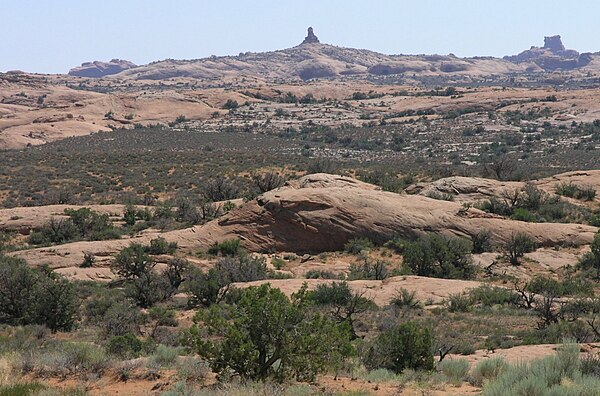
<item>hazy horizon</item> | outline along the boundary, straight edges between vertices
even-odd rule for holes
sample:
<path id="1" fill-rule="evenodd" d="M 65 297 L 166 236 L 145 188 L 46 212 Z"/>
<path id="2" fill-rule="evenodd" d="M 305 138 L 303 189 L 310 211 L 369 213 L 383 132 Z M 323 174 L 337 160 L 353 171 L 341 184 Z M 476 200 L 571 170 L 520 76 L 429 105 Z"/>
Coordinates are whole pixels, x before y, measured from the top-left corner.
<path id="1" fill-rule="evenodd" d="M 304 37 L 308 26 L 313 26 L 321 42 L 340 46 L 367 49 L 387 54 L 454 54 L 458 56 L 497 56 L 512 55 L 534 46 L 543 46 L 543 36 L 560 34 L 566 47 L 583 52 L 600 51 L 600 43 L 596 43 L 600 28 L 595 22 L 600 4 L 588 0 L 571 2 L 534 0 L 525 3 L 515 0 L 500 2 L 465 0 L 443 2 L 430 0 L 412 1 L 382 1 L 369 5 L 361 1 L 289 2 L 268 0 L 251 2 L 230 1 L 227 6 L 205 1 L 173 0 L 169 2 L 132 0 L 126 1 L 107 0 L 101 4 L 64 0 L 42 3 L 31 0 L 5 0 L 0 8 L 4 17 L 0 30 L 3 39 L 0 43 L 0 71 L 17 70 L 41 73 L 64 73 L 83 62 L 97 60 L 107 61 L 113 58 L 127 59 L 139 65 L 168 58 L 190 59 L 236 54 L 247 51 L 258 52 L 278 50 L 298 45 Z"/>

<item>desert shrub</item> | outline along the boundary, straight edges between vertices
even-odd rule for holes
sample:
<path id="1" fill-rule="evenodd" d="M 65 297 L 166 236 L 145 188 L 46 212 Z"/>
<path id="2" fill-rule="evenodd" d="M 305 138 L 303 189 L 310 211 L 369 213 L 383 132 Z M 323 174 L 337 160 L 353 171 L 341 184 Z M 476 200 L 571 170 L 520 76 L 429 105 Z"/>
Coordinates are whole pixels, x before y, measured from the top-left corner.
<path id="1" fill-rule="evenodd" d="M 351 254 L 358 254 L 363 251 L 367 250 L 371 250 L 374 246 L 373 242 L 366 238 L 355 238 L 348 241 L 344 246 L 345 251 Z"/>
<path id="2" fill-rule="evenodd" d="M 491 237 L 491 233 L 487 230 L 480 230 L 477 234 L 473 235 L 471 239 L 473 248 L 472 249 L 472 253 L 477 254 L 488 252 L 492 251 Z"/>
<path id="3" fill-rule="evenodd" d="M 104 240 L 120 238 L 121 234 L 115 227 L 113 227 L 108 215 L 95 212 L 88 208 L 83 208 L 76 210 L 70 209 L 66 209 L 65 212 L 78 230 L 78 236 L 83 239 L 90 240 Z"/>
<path id="4" fill-rule="evenodd" d="M 441 192 L 433 191 L 429 193 L 428 192 L 427 197 L 437 200 L 450 201 L 454 201 L 455 197 L 453 194 Z"/>
<path id="5" fill-rule="evenodd" d="M 355 330 L 354 319 L 356 315 L 365 312 L 373 307 L 373 302 L 364 296 L 365 292 L 355 292 L 351 290 L 347 282 L 344 281 L 340 282 L 333 282 L 329 284 L 319 284 L 316 289 L 307 293 L 308 298 L 316 304 L 321 306 L 325 306 L 331 308 L 330 313 L 333 319 L 340 323 L 348 323 L 353 338 L 357 338 Z"/>
<path id="6" fill-rule="evenodd" d="M 585 270 L 592 270 L 596 272 L 596 277 L 600 277 L 600 231 L 594 237 L 591 246 L 591 250 L 582 257 L 578 263 L 578 267 Z"/>
<path id="7" fill-rule="evenodd" d="M 483 395 L 490 396 L 496 396 L 521 394 L 536 395 L 588 395 L 595 394 L 600 387 L 600 379 L 582 373 L 580 369 L 579 345 L 562 345 L 555 355 L 526 364 L 520 364 L 512 365 L 505 369 L 495 378 L 484 383 Z"/>
<path id="8" fill-rule="evenodd" d="M 69 331 L 75 328 L 79 315 L 79 310 L 80 302 L 73 284 L 62 276 L 52 272 L 46 272 L 41 278 L 37 285 L 35 293 L 37 296 L 34 321 L 39 324 L 43 324 L 53 331 Z"/>
<path id="9" fill-rule="evenodd" d="M 155 265 L 154 260 L 148 255 L 146 247 L 137 243 L 133 243 L 121 250 L 116 256 L 111 268 L 116 274 L 128 280 L 131 280 L 142 276 L 151 272 Z"/>
<path id="10" fill-rule="evenodd" d="M 142 349 L 142 341 L 133 334 L 131 333 L 125 333 L 127 334 L 112 337 L 108 342 L 106 349 L 108 354 L 117 356 L 123 359 L 130 359 L 138 356 Z"/>
<path id="11" fill-rule="evenodd" d="M 185 381 L 196 382 L 201 382 L 205 380 L 209 377 L 210 371 L 209 363 L 204 360 L 194 357 L 190 357 L 186 356 L 180 358 L 176 365 L 176 369 L 178 378 Z"/>
<path id="12" fill-rule="evenodd" d="M 468 361 L 464 359 L 454 359 L 450 360 L 446 359 L 448 360 L 444 360 L 438 364 L 437 368 L 453 385 L 458 386 L 465 380 L 467 379 L 467 375 L 470 369 L 470 365 Z"/>
<path id="13" fill-rule="evenodd" d="M 43 324 L 53 331 L 63 330 L 68 331 L 72 330 L 77 322 L 79 311 L 79 301 L 73 284 L 61 276 L 48 269 L 32 269 L 28 267 L 25 261 L 7 256 L 0 256 L 0 321 L 13 324 Z"/>
<path id="14" fill-rule="evenodd" d="M 241 243 L 241 239 L 229 239 L 231 240 L 226 240 L 220 243 L 215 242 L 208 250 L 208 253 L 212 255 L 231 256 L 235 256 L 239 254 L 242 250 Z"/>
<path id="15" fill-rule="evenodd" d="M 528 210 L 524 208 L 517 208 L 511 216 L 511 219 L 514 220 L 529 222 L 535 222 L 536 220 L 536 216 L 534 215 Z"/>
<path id="16" fill-rule="evenodd" d="M 88 252 L 84 252 L 84 259 L 80 265 L 81 268 L 92 268 L 95 263 L 95 257 L 93 253 Z"/>
<path id="17" fill-rule="evenodd" d="M 348 277 L 349 280 L 383 280 L 387 278 L 389 274 L 388 268 L 389 264 L 387 261 L 379 259 L 373 260 L 365 256 L 361 262 L 357 263 L 353 263 L 350 265 Z"/>
<path id="18" fill-rule="evenodd" d="M 230 180 L 222 176 L 219 176 L 206 181 L 205 180 L 202 190 L 202 195 L 209 201 L 213 202 L 217 202 L 231 200 L 237 198 L 240 193 L 240 189 Z"/>
<path id="19" fill-rule="evenodd" d="M 399 373 L 406 369 L 420 369 L 429 370 L 433 369 L 434 364 L 432 352 L 432 336 L 430 330 L 426 327 L 416 322 L 407 322 L 383 332 L 373 340 L 362 358 L 367 368 L 371 369 L 384 368 Z"/>
<path id="20" fill-rule="evenodd" d="M 225 257 L 221 259 L 206 273 L 199 269 L 195 268 L 190 268 L 186 276 L 186 280 L 183 284 L 183 289 L 191 295 L 189 304 L 193 306 L 201 305 L 208 306 L 219 301 L 224 296 L 223 289 L 232 283 L 239 282 L 248 282 L 265 279 L 267 278 L 268 271 L 265 259 L 261 257 L 256 258 L 249 255 L 243 255 L 238 257 Z"/>
<path id="21" fill-rule="evenodd" d="M 154 353 L 149 357 L 148 362 L 148 367 L 157 368 L 170 367 L 174 365 L 180 353 L 179 348 L 176 348 L 163 345 L 158 345 Z"/>
<path id="22" fill-rule="evenodd" d="M 509 260 L 512 265 L 520 265 L 520 260 L 524 255 L 525 253 L 532 252 L 536 247 L 536 243 L 534 239 L 527 234 L 523 233 L 512 234 L 509 239 L 504 245 L 504 252 L 506 256 Z"/>
<path id="23" fill-rule="evenodd" d="M 471 374 L 469 380 L 473 385 L 480 387 L 484 385 L 486 381 L 493 380 L 497 378 L 501 373 L 509 367 L 508 363 L 504 359 L 500 357 L 493 357 L 489 359 L 483 360 L 476 365 Z"/>
<path id="24" fill-rule="evenodd" d="M 329 271 L 323 270 L 314 269 L 306 272 L 305 277 L 307 279 L 338 279 L 339 275 Z"/>
<path id="25" fill-rule="evenodd" d="M 187 337 L 189 341 L 209 362 L 213 371 L 221 374 L 234 373 L 246 379 L 263 379 L 271 378 L 277 380 L 294 377 L 298 380 L 311 380 L 318 374 L 338 365 L 341 360 L 352 352 L 349 328 L 344 324 L 338 324 L 324 316 L 310 310 L 306 304 L 306 286 L 289 300 L 280 290 L 271 288 L 269 284 L 242 290 L 236 305 L 230 306 L 214 305 L 206 312 L 202 313 L 197 319 L 199 325 L 191 328 Z M 203 334 L 202 328 L 211 335 L 219 335 L 221 339 L 207 339 Z M 224 319 L 225 309 L 230 320 Z"/>
<path id="26" fill-rule="evenodd" d="M 0 396 L 25 396 L 36 395 L 47 387 L 38 382 L 28 382 L 26 383 L 19 383 L 7 385 L 0 385 Z"/>
<path id="27" fill-rule="evenodd" d="M 359 377 L 363 380 L 373 383 L 377 384 L 395 381 L 401 381 L 401 376 L 389 370 L 385 369 L 374 369 L 376 370 L 367 371 Z"/>
<path id="28" fill-rule="evenodd" d="M 594 201 L 596 194 L 596 190 L 591 186 L 581 186 L 571 183 L 563 182 L 558 184 L 555 190 L 557 194 L 585 201 Z"/>
<path id="29" fill-rule="evenodd" d="M 555 190 L 556 194 L 564 196 L 573 198 L 577 192 L 579 190 L 578 189 L 577 185 L 576 185 L 571 182 L 567 183 L 568 182 L 561 182 L 556 186 Z"/>
<path id="30" fill-rule="evenodd" d="M 103 336 L 107 338 L 118 336 L 123 336 L 129 333 L 136 335 L 140 334 L 140 326 L 144 323 L 145 318 L 138 308 L 127 302 L 103 299 L 89 301 L 86 307 L 87 320 L 100 328 Z"/>
<path id="31" fill-rule="evenodd" d="M 177 291 L 184 280 L 184 275 L 187 270 L 190 266 L 189 262 L 185 259 L 181 258 L 175 258 L 168 261 L 167 266 L 162 275 L 166 278 L 170 287 L 169 295 Z"/>
<path id="32" fill-rule="evenodd" d="M 450 238 L 436 234 L 423 237 L 417 241 L 406 245 L 404 252 L 404 263 L 415 275 L 448 278 L 468 279 L 473 277 L 477 269 L 472 262 L 471 253 L 472 249 L 470 241 L 458 238 Z"/>
<path id="33" fill-rule="evenodd" d="M 580 363 L 580 368 L 581 372 L 585 375 L 589 375 L 597 377 L 600 377 L 600 354 L 588 352 L 581 360 Z"/>
<path id="34" fill-rule="evenodd" d="M 230 110 L 235 109 L 239 107 L 239 105 L 237 101 L 233 99 L 228 99 L 223 106 L 224 109 L 228 109 Z"/>
<path id="35" fill-rule="evenodd" d="M 146 249 L 149 254 L 153 255 L 170 254 L 174 254 L 178 247 L 176 242 L 169 242 L 165 239 L 161 237 L 151 239 L 149 247 Z"/>
<path id="36" fill-rule="evenodd" d="M 259 193 L 263 193 L 280 187 L 284 185 L 286 181 L 285 177 L 277 173 L 271 172 L 261 174 L 256 174 L 252 176 L 253 183 Z"/>
<path id="37" fill-rule="evenodd" d="M 400 289 L 396 291 L 394 295 L 390 301 L 390 304 L 396 307 L 401 308 L 415 309 L 420 308 L 421 304 L 416 297 L 416 292 L 414 291 L 411 292 L 404 288 L 400 288 Z"/>
<path id="38" fill-rule="evenodd" d="M 311 174 L 320 173 L 324 173 L 335 174 L 338 168 L 337 164 L 329 158 L 323 157 L 318 157 L 313 160 L 307 167 L 307 173 Z"/>
<path id="39" fill-rule="evenodd" d="M 90 343 L 78 342 L 64 342 L 51 348 L 43 350 L 37 356 L 34 365 L 33 370 L 37 375 L 44 376 L 58 376 L 79 375 L 87 373 L 101 374 L 111 365 L 111 361 L 104 351 L 104 350 Z"/>
<path id="40" fill-rule="evenodd" d="M 490 307 L 496 305 L 518 305 L 520 298 L 518 294 L 513 290 L 501 287 L 486 285 L 482 285 L 469 291 L 469 295 L 473 303 L 479 303 L 485 307 Z"/>
<path id="41" fill-rule="evenodd" d="M 276 257 L 271 260 L 271 264 L 276 268 L 274 269 L 280 270 L 285 266 L 286 262 L 282 258 Z"/>
<path id="42" fill-rule="evenodd" d="M 78 229 L 71 219 L 58 219 L 53 217 L 48 224 L 44 226 L 38 231 L 32 232 L 28 239 L 29 243 L 34 245 L 53 244 L 51 243 L 60 244 L 72 241 L 79 237 L 79 233 Z"/>
<path id="43" fill-rule="evenodd" d="M 467 312 L 471 307 L 473 303 L 469 295 L 465 293 L 460 294 L 453 294 L 449 295 L 447 299 L 444 302 L 449 312 Z"/>
<path id="44" fill-rule="evenodd" d="M 147 248 L 141 244 L 133 243 L 118 253 L 111 267 L 112 271 L 122 277 L 126 282 L 126 287 L 127 295 L 131 297 L 141 306 L 146 308 L 166 299 L 174 292 L 170 281 L 165 274 L 156 274 L 153 270 L 156 264 L 147 252 Z"/>
<path id="45" fill-rule="evenodd" d="M 512 208 L 502 201 L 495 197 L 490 198 L 492 199 L 481 201 L 477 206 L 479 209 L 489 213 L 497 214 L 503 216 L 510 216 L 512 213 Z"/>

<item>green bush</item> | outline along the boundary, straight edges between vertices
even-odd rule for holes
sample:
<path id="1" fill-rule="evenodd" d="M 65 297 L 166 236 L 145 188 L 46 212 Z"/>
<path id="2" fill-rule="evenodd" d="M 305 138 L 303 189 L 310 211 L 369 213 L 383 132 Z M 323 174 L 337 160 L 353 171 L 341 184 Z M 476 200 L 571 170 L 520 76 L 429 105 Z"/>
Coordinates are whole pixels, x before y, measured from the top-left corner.
<path id="1" fill-rule="evenodd" d="M 161 237 L 151 239 L 150 245 L 146 250 L 149 254 L 154 255 L 170 254 L 174 254 L 178 247 L 176 242 L 169 242 L 165 239 Z"/>
<path id="2" fill-rule="evenodd" d="M 498 396 L 523 394 L 528 395 L 596 395 L 600 386 L 600 378 L 585 375 L 580 371 L 579 345 L 562 345 L 555 355 L 526 364 L 518 364 L 510 366 L 502 371 L 497 377 L 484 383 L 483 396 Z"/>
<path id="3" fill-rule="evenodd" d="M 75 287 L 68 280 L 46 268 L 38 269 L 29 268 L 25 261 L 7 256 L 0 256 L 0 321 L 7 322 L 11 324 L 43 324 L 53 331 L 69 331 L 73 329 L 77 322 L 79 311 L 79 300 L 76 294 Z"/>
<path id="4" fill-rule="evenodd" d="M 0 396 L 32 396 L 47 388 L 43 384 L 36 382 L 29 382 L 27 383 L 19 383 L 8 385 L 0 385 Z"/>
<path id="5" fill-rule="evenodd" d="M 348 241 L 344 246 L 345 251 L 351 254 L 358 254 L 365 250 L 371 250 L 374 246 L 373 242 L 366 238 L 355 238 Z"/>
<path id="6" fill-rule="evenodd" d="M 504 251 L 509 260 L 512 265 L 520 265 L 520 260 L 524 255 L 526 253 L 534 251 L 536 247 L 536 243 L 534 239 L 527 234 L 523 233 L 512 234 L 511 236 L 504 246 Z"/>
<path id="7" fill-rule="evenodd" d="M 487 230 L 480 230 L 477 234 L 473 235 L 471 239 L 473 248 L 472 249 L 472 253 L 477 254 L 488 252 L 492 251 L 491 237 L 491 233 Z"/>
<path id="8" fill-rule="evenodd" d="M 387 278 L 389 273 L 388 268 L 389 264 L 387 261 L 379 259 L 372 260 L 366 256 L 360 263 L 353 263 L 350 265 L 348 277 L 349 280 L 383 280 Z"/>
<path id="9" fill-rule="evenodd" d="M 310 310 L 306 304 L 306 287 L 302 288 L 290 301 L 280 290 L 272 288 L 267 284 L 260 286 L 241 290 L 237 304 L 232 306 L 214 305 L 197 318 L 201 327 L 192 327 L 187 336 L 188 341 L 203 355 L 207 358 L 213 370 L 219 374 L 234 373 L 246 379 L 263 380 L 270 378 L 280 381 L 294 376 L 297 380 L 313 380 L 315 375 L 338 366 L 344 358 L 352 352 L 349 328 L 343 324 L 339 325 L 324 316 Z M 219 335 L 219 340 L 205 338 L 204 334 Z M 224 316 L 227 310 L 228 321 Z"/>
<path id="10" fill-rule="evenodd" d="M 142 341 L 135 336 L 134 334 L 130 333 L 125 333 L 127 334 L 112 337 L 108 342 L 106 349 L 107 353 L 113 355 L 117 356 L 123 359 L 130 359 L 138 356 L 142 349 Z"/>
<path id="11" fill-rule="evenodd" d="M 518 305 L 520 301 L 519 295 L 511 289 L 487 285 L 482 285 L 469 291 L 469 295 L 473 303 L 479 303 L 485 307 L 490 307 L 496 305 Z"/>
<path id="12" fill-rule="evenodd" d="M 465 293 L 460 294 L 453 294 L 449 295 L 447 299 L 445 300 L 445 304 L 450 312 L 468 312 L 472 306 L 473 302 L 470 296 Z"/>
<path id="13" fill-rule="evenodd" d="M 557 194 L 581 200 L 586 201 L 594 201 L 596 194 L 596 190 L 591 186 L 581 186 L 571 183 L 563 182 L 556 186 L 556 192 Z"/>
<path id="14" fill-rule="evenodd" d="M 221 259 L 206 273 L 198 268 L 192 267 L 187 271 L 185 282 L 183 284 L 183 289 L 191 295 L 189 302 L 190 306 L 195 306 L 199 305 L 208 306 L 219 301 L 223 296 L 220 292 L 224 287 L 236 282 L 248 282 L 267 279 L 268 271 L 265 259 L 261 257 L 256 258 L 249 255 L 244 255 L 236 257 L 225 257 Z"/>
<path id="15" fill-rule="evenodd" d="M 476 269 L 472 261 L 471 255 L 472 247 L 470 241 L 458 238 L 450 238 L 436 234 L 423 237 L 417 241 L 406 245 L 404 252 L 404 263 L 415 275 L 448 278 L 469 279 L 474 276 Z"/>
<path id="16" fill-rule="evenodd" d="M 167 346 L 160 344 L 157 348 L 155 352 L 149 357 L 148 362 L 148 367 L 157 368 L 170 367 L 174 365 L 179 355 L 179 349 L 177 348 Z"/>
<path id="17" fill-rule="evenodd" d="M 529 212 L 527 209 L 523 208 L 517 208 L 511 216 L 511 219 L 514 220 L 529 222 L 535 222 L 536 220 L 536 216 Z"/>
<path id="18" fill-rule="evenodd" d="M 215 242 L 213 246 L 208 249 L 208 253 L 212 255 L 231 256 L 235 256 L 241 253 L 242 249 L 241 244 L 241 240 L 237 239 L 232 239 L 230 240 L 226 240 L 220 243 Z"/>
<path id="19" fill-rule="evenodd" d="M 313 269 L 306 272 L 305 277 L 307 279 L 339 279 L 340 277 L 339 275 L 329 271 Z"/>
<path id="20" fill-rule="evenodd" d="M 384 368 L 400 374 L 404 369 L 420 369 L 429 370 L 433 369 L 434 363 L 432 352 L 432 336 L 430 330 L 426 327 L 416 322 L 406 322 L 381 333 L 371 344 L 362 358 L 367 368 L 371 369 Z"/>
<path id="21" fill-rule="evenodd" d="M 484 385 L 486 381 L 492 380 L 496 379 L 499 375 L 509 367 L 508 363 L 504 359 L 500 357 L 492 357 L 492 358 L 484 360 L 478 363 L 473 370 L 470 376 L 469 381 L 474 385 L 480 387 Z"/>
<path id="22" fill-rule="evenodd" d="M 468 361 L 464 359 L 451 359 L 453 360 L 446 359 L 441 362 L 437 365 L 437 369 L 448 379 L 450 383 L 458 387 L 462 382 L 466 380 L 470 367 L 470 365 Z"/>
<path id="23" fill-rule="evenodd" d="M 594 237 L 591 246 L 591 250 L 582 257 L 578 263 L 578 267 L 582 269 L 595 271 L 597 277 L 600 277 L 600 230 Z"/>
<path id="24" fill-rule="evenodd" d="M 410 292 L 404 288 L 400 288 L 395 294 L 390 301 L 390 304 L 396 307 L 401 308 L 416 309 L 421 307 L 421 303 L 417 300 L 415 291 Z"/>

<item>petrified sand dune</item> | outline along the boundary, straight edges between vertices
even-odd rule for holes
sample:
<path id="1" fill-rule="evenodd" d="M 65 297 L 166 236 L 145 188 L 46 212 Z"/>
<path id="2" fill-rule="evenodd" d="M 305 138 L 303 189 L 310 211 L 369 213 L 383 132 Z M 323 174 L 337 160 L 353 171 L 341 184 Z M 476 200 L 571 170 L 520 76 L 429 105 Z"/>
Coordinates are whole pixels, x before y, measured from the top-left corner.
<path id="1" fill-rule="evenodd" d="M 510 191 L 524 187 L 525 183 L 521 182 L 501 181 L 491 179 L 455 176 L 446 178 L 439 179 L 430 183 L 419 183 L 409 186 L 405 191 L 412 194 L 417 194 L 425 196 L 437 193 L 444 193 L 454 195 L 455 201 L 460 203 L 467 202 L 474 202 L 491 198 L 492 197 L 501 197 L 502 193 L 506 191 Z M 562 183 L 570 183 L 580 186 L 588 186 L 600 191 L 600 170 L 588 170 L 586 171 L 578 171 L 566 172 L 542 179 L 531 181 L 531 183 L 550 194 L 555 194 L 557 186 Z M 581 201 L 573 200 L 569 200 L 574 203 L 582 203 Z M 597 202 L 600 197 L 596 197 Z"/>
<path id="2" fill-rule="evenodd" d="M 314 174 L 302 178 L 283 187 L 264 194 L 257 199 L 231 211 L 226 215 L 205 225 L 161 234 L 167 240 L 176 241 L 184 251 L 205 249 L 215 242 L 239 237 L 250 251 L 286 251 L 300 253 L 315 253 L 340 250 L 350 238 L 365 237 L 381 243 L 395 236 L 413 238 L 430 233 L 439 233 L 450 236 L 471 237 L 484 228 L 490 231 L 492 240 L 498 243 L 506 241 L 513 234 L 520 232 L 528 233 L 542 246 L 555 246 L 567 243 L 576 244 L 589 244 L 597 230 L 595 227 L 575 224 L 531 223 L 509 220 L 474 209 L 465 210 L 460 203 L 435 200 L 419 195 L 397 194 L 378 190 L 375 186 L 346 177 L 326 174 Z M 58 267 L 76 266 L 83 261 L 83 251 L 107 258 L 132 241 L 147 243 L 155 234 L 126 240 L 94 242 L 80 242 L 46 248 L 27 250 L 15 254 L 35 265 L 49 262 Z"/>
<path id="3" fill-rule="evenodd" d="M 317 174 L 302 178 L 296 183 L 267 193 L 215 222 L 206 225 L 199 234 L 210 234 L 219 239 L 236 236 L 242 238 L 249 250 L 285 250 L 314 253 L 324 251 L 340 250 L 349 239 L 356 237 L 368 237 L 377 242 L 383 242 L 397 235 L 408 238 L 413 238 L 432 232 L 455 236 L 469 237 L 484 229 L 489 229 L 495 242 L 504 242 L 515 232 L 528 232 L 541 246 L 551 246 L 567 242 L 578 244 L 589 243 L 596 231 L 595 227 L 581 225 L 548 223 L 540 224 L 511 221 L 474 209 L 464 210 L 459 203 L 436 200 L 417 195 L 403 195 L 375 190 L 373 186 L 349 178 L 324 174 Z"/>
<path id="4" fill-rule="evenodd" d="M 415 292 L 416 299 L 422 302 L 428 301 L 434 304 L 439 304 L 450 295 L 459 294 L 469 289 L 475 288 L 479 286 L 481 282 L 473 281 L 431 278 L 416 276 L 395 276 L 382 281 L 374 280 L 362 280 L 348 281 L 348 284 L 352 290 L 365 293 L 364 295 L 378 305 L 383 306 L 387 305 L 402 287 L 410 292 Z M 256 286 L 267 283 L 283 292 L 289 296 L 299 290 L 306 281 L 309 290 L 313 290 L 320 284 L 325 284 L 334 282 L 333 280 L 311 279 L 282 279 L 280 280 L 268 280 L 234 284 L 235 287 L 243 288 L 247 287 Z"/>
<path id="5" fill-rule="evenodd" d="M 114 219 L 122 217 L 125 209 L 125 205 L 89 205 L 85 206 L 67 205 L 46 205 L 48 206 L 28 207 L 20 207 L 8 209 L 0 209 L 0 230 L 9 231 L 15 231 L 27 234 L 30 230 L 39 228 L 47 224 L 53 218 L 66 218 L 65 210 L 70 209 L 77 210 L 83 208 L 89 208 L 94 211 L 101 214 L 106 214 Z"/>

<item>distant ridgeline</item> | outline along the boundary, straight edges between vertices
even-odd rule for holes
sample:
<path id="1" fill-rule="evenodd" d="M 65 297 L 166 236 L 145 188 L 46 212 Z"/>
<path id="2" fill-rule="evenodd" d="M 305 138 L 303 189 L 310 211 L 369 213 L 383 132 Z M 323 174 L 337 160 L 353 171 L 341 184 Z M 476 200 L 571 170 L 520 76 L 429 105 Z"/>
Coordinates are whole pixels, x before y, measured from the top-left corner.
<path id="1" fill-rule="evenodd" d="M 484 57 L 460 58 L 452 54 L 446 55 L 387 55 L 367 50 L 341 47 L 328 44 L 322 44 L 314 32 L 313 28 L 309 26 L 307 34 L 301 44 L 292 48 L 276 51 L 260 53 L 247 52 L 234 56 L 212 56 L 208 58 L 189 60 L 179 60 L 169 59 L 139 66 L 124 60 L 114 59 L 109 62 L 87 62 L 69 71 L 69 75 L 90 78 L 99 78 L 117 74 L 124 79 L 147 80 L 161 80 L 173 78 L 214 79 L 242 77 L 285 80 L 325 78 L 339 78 L 349 76 L 383 76 L 394 75 L 427 76 L 461 75 L 468 76 L 481 76 L 502 75 L 576 69 L 595 66 L 590 64 L 596 54 L 586 53 L 581 54 L 574 50 L 566 49 L 558 35 L 545 37 L 544 47 L 533 47 L 516 55 L 502 58 Z"/>

